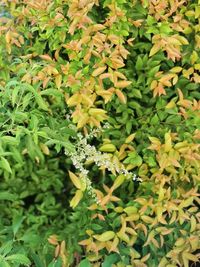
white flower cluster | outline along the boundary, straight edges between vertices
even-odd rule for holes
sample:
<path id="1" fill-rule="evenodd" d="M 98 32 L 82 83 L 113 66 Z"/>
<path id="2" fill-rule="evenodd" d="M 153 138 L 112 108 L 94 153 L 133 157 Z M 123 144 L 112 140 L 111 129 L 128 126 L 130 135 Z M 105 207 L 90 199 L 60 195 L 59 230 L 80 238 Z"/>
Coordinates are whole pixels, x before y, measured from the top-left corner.
<path id="1" fill-rule="evenodd" d="M 70 157 L 74 166 L 80 173 L 80 177 L 82 177 L 88 191 L 88 193 L 95 197 L 90 179 L 89 180 L 88 175 L 89 171 L 83 166 L 87 162 L 93 162 L 99 167 L 103 167 L 109 171 L 120 174 L 124 174 L 126 176 L 130 178 L 132 178 L 133 181 L 137 181 L 141 182 L 142 180 L 134 174 L 126 170 L 124 166 L 116 160 L 112 161 L 110 155 L 96 150 L 95 146 L 88 144 L 88 139 L 92 138 L 97 136 L 97 135 L 100 131 L 99 129 L 95 129 L 89 134 L 84 137 L 81 133 L 78 133 L 78 141 L 75 146 L 76 148 L 75 152 L 73 152 L 65 151 L 66 155 Z"/>

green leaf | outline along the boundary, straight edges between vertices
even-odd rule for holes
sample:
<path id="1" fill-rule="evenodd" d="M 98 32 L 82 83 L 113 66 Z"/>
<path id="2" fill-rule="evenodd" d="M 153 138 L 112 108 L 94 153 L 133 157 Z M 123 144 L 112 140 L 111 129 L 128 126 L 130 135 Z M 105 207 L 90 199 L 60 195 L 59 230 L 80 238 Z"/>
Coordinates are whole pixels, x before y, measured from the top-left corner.
<path id="1" fill-rule="evenodd" d="M 12 228 L 14 236 L 15 236 L 19 229 L 22 224 L 22 223 L 25 218 L 25 217 L 20 216 L 22 215 L 16 215 L 18 216 L 14 217 L 12 224 Z"/>
<path id="2" fill-rule="evenodd" d="M 44 267 L 45 266 L 44 263 L 36 253 L 32 253 L 31 256 L 34 262 L 35 266 L 36 267 Z"/>
<path id="3" fill-rule="evenodd" d="M 4 192 L 0 192 L 0 200 L 4 200 L 15 201 L 17 197 L 16 196 L 15 194 L 12 194 L 6 191 Z"/>
<path id="4" fill-rule="evenodd" d="M 11 267 L 11 265 L 5 261 L 5 260 L 0 258 L 0 266 L 3 267 Z"/>
<path id="5" fill-rule="evenodd" d="M 30 261 L 25 255 L 21 254 L 15 254 L 8 256 L 5 258 L 8 262 L 9 261 L 22 264 L 25 265 L 30 265 L 31 263 Z"/>
<path id="6" fill-rule="evenodd" d="M 81 261 L 78 267 L 91 267 L 91 265 L 88 259 L 85 259 Z"/>
<path id="7" fill-rule="evenodd" d="M 0 256 L 3 255 L 4 256 L 8 254 L 9 252 L 10 254 L 10 252 L 13 248 L 13 242 L 14 241 L 10 240 L 6 242 L 0 247 Z"/>
<path id="8" fill-rule="evenodd" d="M 58 259 L 51 262 L 48 266 L 49 267 L 62 267 L 62 262 L 61 258 L 58 258 Z"/>
<path id="9" fill-rule="evenodd" d="M 1 157 L 0 166 L 5 170 L 10 173 L 12 173 L 12 171 L 9 163 L 7 159 L 3 157 Z"/>
<path id="10" fill-rule="evenodd" d="M 114 264 L 116 263 L 120 260 L 120 256 L 117 254 L 112 254 L 108 256 L 107 255 L 102 265 L 102 267 L 111 267 L 113 263 Z"/>
<path id="11" fill-rule="evenodd" d="M 143 61 L 141 57 L 139 55 L 136 62 L 136 67 L 135 65 L 136 69 L 137 70 L 142 70 L 143 66 Z"/>
<path id="12" fill-rule="evenodd" d="M 18 86 L 14 88 L 12 92 L 12 106 L 14 106 L 17 102 L 17 100 L 20 88 L 19 86 Z"/>

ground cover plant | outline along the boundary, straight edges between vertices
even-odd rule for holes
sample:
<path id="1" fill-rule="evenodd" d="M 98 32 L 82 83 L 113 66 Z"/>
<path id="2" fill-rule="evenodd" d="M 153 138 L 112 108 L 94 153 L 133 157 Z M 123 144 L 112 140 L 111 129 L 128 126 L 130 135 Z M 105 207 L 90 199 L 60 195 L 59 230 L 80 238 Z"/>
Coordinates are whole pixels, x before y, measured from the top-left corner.
<path id="1" fill-rule="evenodd" d="M 93 266 L 114 267 L 184 267 L 197 265 L 200 257 L 200 216 L 199 205 L 200 157 L 200 5 L 200 1 L 172 0 L 0 0 L 0 212 L 0 267 L 18 267 L 22 266 L 51 267 Z"/>

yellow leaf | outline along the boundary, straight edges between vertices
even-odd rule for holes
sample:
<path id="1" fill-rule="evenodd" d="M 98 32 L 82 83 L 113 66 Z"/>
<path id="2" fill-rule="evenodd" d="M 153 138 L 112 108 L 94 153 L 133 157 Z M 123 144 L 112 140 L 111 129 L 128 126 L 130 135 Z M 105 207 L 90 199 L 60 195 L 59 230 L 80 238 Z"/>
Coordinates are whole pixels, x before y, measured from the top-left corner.
<path id="1" fill-rule="evenodd" d="M 80 178 L 78 178 L 75 174 L 70 171 L 69 172 L 69 176 L 71 180 L 77 189 L 81 189 L 82 188 L 82 184 Z"/>
<path id="2" fill-rule="evenodd" d="M 159 43 L 155 43 L 157 44 L 154 44 L 150 51 L 149 57 L 150 57 L 157 53 L 161 48 Z"/>
<path id="3" fill-rule="evenodd" d="M 159 191 L 158 202 L 161 202 L 164 198 L 166 190 L 162 187 L 164 186 L 160 186 Z"/>
<path id="4" fill-rule="evenodd" d="M 130 241 L 129 236 L 127 234 L 120 231 L 117 233 L 117 236 L 123 241 L 127 243 L 131 242 Z"/>
<path id="5" fill-rule="evenodd" d="M 99 115 L 103 115 L 107 112 L 105 110 L 96 108 L 91 108 L 88 113 L 90 114 L 88 115 L 95 116 Z"/>
<path id="6" fill-rule="evenodd" d="M 135 137 L 136 133 L 134 133 L 130 135 L 126 138 L 125 143 L 127 144 L 133 141 Z"/>
<path id="7" fill-rule="evenodd" d="M 70 97 L 67 101 L 67 105 L 70 107 L 71 106 L 75 106 L 79 103 L 80 103 L 82 97 L 78 94 L 74 94 L 74 95 Z"/>
<path id="8" fill-rule="evenodd" d="M 125 175 L 122 174 L 120 175 L 116 178 L 112 187 L 111 188 L 112 192 L 113 191 L 118 188 L 122 183 L 123 185 L 123 183 L 125 179 Z"/>
<path id="9" fill-rule="evenodd" d="M 116 151 L 116 147 L 112 144 L 106 144 L 102 146 L 98 149 L 102 152 L 115 152 Z"/>
<path id="10" fill-rule="evenodd" d="M 177 247 L 180 247 L 185 244 L 185 239 L 183 238 L 178 238 L 175 243 L 176 248 Z"/>
<path id="11" fill-rule="evenodd" d="M 130 221 L 130 222 L 134 221 L 138 221 L 140 217 L 140 215 L 138 214 L 133 214 L 125 218 L 126 221 Z"/>
<path id="12" fill-rule="evenodd" d="M 58 89 L 60 89 L 62 81 L 62 75 L 59 74 L 55 76 L 55 83 Z"/>
<path id="13" fill-rule="evenodd" d="M 172 146 L 171 137 L 170 133 L 166 133 L 165 136 L 165 145 L 164 146 L 165 152 L 169 152 L 171 150 Z"/>
<path id="14" fill-rule="evenodd" d="M 128 206 L 130 207 L 126 207 L 124 210 L 124 212 L 128 214 L 128 215 L 135 214 L 139 211 L 138 210 L 137 208 L 133 206 Z"/>
<path id="15" fill-rule="evenodd" d="M 48 146 L 42 143 L 40 143 L 40 147 L 42 151 L 45 155 L 49 155 L 50 153 Z"/>
<path id="16" fill-rule="evenodd" d="M 129 234 L 133 236 L 134 235 L 138 236 L 137 235 L 137 233 L 133 228 L 129 227 L 126 227 L 125 231 Z"/>
<path id="17" fill-rule="evenodd" d="M 107 231 L 102 234 L 100 235 L 94 235 L 94 238 L 101 242 L 106 242 L 114 238 L 115 237 L 115 233 L 112 231 Z"/>
<path id="18" fill-rule="evenodd" d="M 115 87 L 120 88 L 125 88 L 129 86 L 132 82 L 130 81 L 120 81 L 116 83 L 115 86 Z"/>
<path id="19" fill-rule="evenodd" d="M 78 204 L 82 198 L 83 196 L 83 192 L 81 190 L 77 190 L 75 194 L 75 195 L 70 202 L 70 207 L 75 208 Z"/>
<path id="20" fill-rule="evenodd" d="M 176 105 L 174 101 L 172 100 L 164 107 L 167 109 L 171 109 L 175 107 Z"/>
<path id="21" fill-rule="evenodd" d="M 113 251 L 114 252 L 115 252 L 119 243 L 119 239 L 116 235 L 113 241 L 110 249 L 109 252 Z"/>
<path id="22" fill-rule="evenodd" d="M 90 97 L 84 94 L 81 95 L 82 99 L 82 103 L 88 106 L 88 107 L 93 105 L 93 102 L 90 98 Z"/>
<path id="23" fill-rule="evenodd" d="M 195 70 L 200 70 L 200 64 L 195 64 L 194 66 Z"/>
<path id="24" fill-rule="evenodd" d="M 176 66 L 178 67 L 174 67 L 169 71 L 173 73 L 177 73 L 181 72 L 182 68 L 183 67 Z"/>
<path id="25" fill-rule="evenodd" d="M 87 114 L 83 114 L 78 121 L 77 127 L 78 129 L 83 127 L 84 126 L 88 123 L 89 117 Z"/>
<path id="26" fill-rule="evenodd" d="M 187 39 L 185 37 L 178 35 L 177 38 L 183 45 L 188 45 L 189 43 Z"/>
<path id="27" fill-rule="evenodd" d="M 148 224 L 152 224 L 154 221 L 154 219 L 146 215 L 142 215 L 141 218 L 144 222 Z"/>
<path id="28" fill-rule="evenodd" d="M 198 249 L 199 247 L 199 237 L 197 236 L 192 236 L 192 238 L 191 236 L 189 240 L 192 250 L 194 251 Z"/>
<path id="29" fill-rule="evenodd" d="M 192 254 L 188 252 L 183 252 L 182 255 L 182 257 L 186 259 L 191 261 L 196 262 L 198 261 L 198 257 L 197 256 Z"/>
<path id="30" fill-rule="evenodd" d="M 166 266 L 168 262 L 169 261 L 165 258 L 167 257 L 163 257 L 160 262 L 158 266 L 159 267 L 166 267 Z"/>
<path id="31" fill-rule="evenodd" d="M 187 199 L 182 201 L 180 205 L 179 206 L 180 209 L 185 208 L 193 204 L 194 197 L 191 197 Z"/>
<path id="32" fill-rule="evenodd" d="M 191 216 L 191 220 L 190 221 L 191 225 L 190 232 L 194 232 L 192 231 L 196 230 L 197 223 L 195 217 L 193 216 Z"/>
<path id="33" fill-rule="evenodd" d="M 12 31 L 8 30 L 5 36 L 6 43 L 9 44 L 11 41 L 11 32 Z"/>
<path id="34" fill-rule="evenodd" d="M 83 240 L 77 243 L 80 245 L 87 246 L 91 244 L 92 243 L 92 239 L 90 238 L 88 239 Z"/>
<path id="35" fill-rule="evenodd" d="M 153 80 L 151 83 L 150 88 L 152 90 L 156 88 L 158 84 L 157 80 Z"/>
<path id="36" fill-rule="evenodd" d="M 96 77 L 97 76 L 98 76 L 104 72 L 106 70 L 107 66 L 103 66 L 105 67 L 100 67 L 94 70 L 92 74 L 92 76 Z"/>

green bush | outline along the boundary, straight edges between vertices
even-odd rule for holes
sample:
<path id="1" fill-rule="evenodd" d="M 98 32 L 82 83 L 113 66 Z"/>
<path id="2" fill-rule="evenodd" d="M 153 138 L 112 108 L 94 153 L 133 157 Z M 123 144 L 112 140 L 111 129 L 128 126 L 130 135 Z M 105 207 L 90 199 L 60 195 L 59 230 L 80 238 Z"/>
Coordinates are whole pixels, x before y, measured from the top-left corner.
<path id="1" fill-rule="evenodd" d="M 200 81 L 200 61 L 199 57 L 200 43 L 199 27 L 200 13 L 200 1 L 152 0 L 56 0 L 16 1 L 2 0 L 0 12 L 0 202 L 1 213 L 0 236 L 0 267 L 19 266 L 53 267 L 80 266 L 126 267 L 130 266 L 143 267 L 147 266 L 158 267 L 188 266 L 199 260 L 199 196 L 198 192 L 200 176 L 200 94 L 198 90 Z"/>

